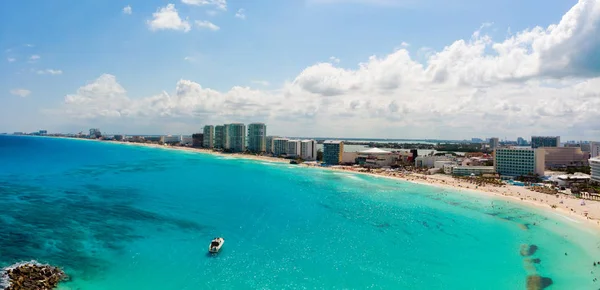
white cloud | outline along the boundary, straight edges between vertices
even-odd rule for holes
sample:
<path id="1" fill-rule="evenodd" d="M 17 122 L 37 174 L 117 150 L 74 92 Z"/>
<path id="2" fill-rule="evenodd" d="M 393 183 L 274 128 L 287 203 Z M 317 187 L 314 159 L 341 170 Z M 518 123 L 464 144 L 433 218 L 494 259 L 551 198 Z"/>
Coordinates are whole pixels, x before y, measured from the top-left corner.
<path id="1" fill-rule="evenodd" d="M 409 47 L 410 45 L 410 44 L 406 42 L 402 42 L 401 45 L 403 47 Z"/>
<path id="2" fill-rule="evenodd" d="M 214 6 L 219 9 L 221 10 L 225 10 L 227 9 L 227 5 L 226 0 L 182 0 L 181 2 L 185 4 L 199 6 Z"/>
<path id="3" fill-rule="evenodd" d="M 153 13 L 153 19 L 146 21 L 151 31 L 162 30 L 177 30 L 187 32 L 191 30 L 191 26 L 187 20 L 182 20 L 179 15 L 173 3 L 166 6 L 158 9 L 157 12 Z"/>
<path id="4" fill-rule="evenodd" d="M 132 13 L 132 7 L 129 5 L 128 5 L 124 7 L 122 11 L 123 11 L 124 14 L 131 15 Z"/>
<path id="5" fill-rule="evenodd" d="M 8 59 L 7 57 L 7 61 L 10 62 L 15 62 L 16 60 L 16 58 L 9 57 Z"/>
<path id="6" fill-rule="evenodd" d="M 271 84 L 267 81 L 261 80 L 255 80 L 251 82 L 254 84 L 255 84 L 263 86 L 268 86 Z"/>
<path id="7" fill-rule="evenodd" d="M 38 55 L 33 55 L 29 57 L 30 61 L 36 61 L 40 59 L 41 57 Z"/>
<path id="8" fill-rule="evenodd" d="M 13 89 L 9 92 L 13 95 L 21 97 L 26 97 L 31 94 L 31 91 L 30 91 L 26 89 Z"/>
<path id="9" fill-rule="evenodd" d="M 210 29 L 208 30 L 216 31 L 220 29 L 220 27 L 214 24 L 209 21 L 202 21 L 196 20 L 195 22 L 197 27 L 201 28 Z"/>
<path id="10" fill-rule="evenodd" d="M 23 45 L 30 48 L 35 46 L 32 44 L 25 44 Z"/>
<path id="11" fill-rule="evenodd" d="M 103 118 L 108 121 L 123 118 L 151 120 L 171 120 L 191 124 L 186 128 L 196 131 L 196 123 L 219 123 L 235 121 L 263 121 L 269 124 L 271 132 L 285 135 L 408 138 L 469 138 L 473 136 L 507 135 L 513 138 L 535 134 L 558 134 L 575 138 L 596 138 L 600 133 L 600 125 L 597 121 L 600 111 L 600 67 L 596 61 L 600 42 L 600 1 L 580 0 L 562 19 L 558 24 L 523 30 L 500 41 L 495 41 L 481 31 L 467 40 L 457 40 L 439 51 L 421 48 L 423 61 L 415 60 L 404 47 L 393 51 L 389 55 L 371 57 L 353 69 L 336 67 L 334 59 L 307 67 L 292 80 L 275 90 L 259 90 L 237 86 L 223 92 L 204 87 L 190 80 L 180 80 L 175 86 L 174 90 L 143 98 L 130 98 L 112 75 L 105 75 L 78 90 L 76 94 L 66 96 L 62 113 L 68 117 Z"/>
<path id="12" fill-rule="evenodd" d="M 416 0 L 306 0 L 307 3 L 312 4 L 360 4 L 364 5 L 385 6 L 396 6 L 401 7 L 412 6 L 420 2 Z"/>
<path id="13" fill-rule="evenodd" d="M 208 10 L 207 9 L 206 14 L 210 16 L 214 16 L 217 15 L 218 12 L 214 10 Z"/>
<path id="14" fill-rule="evenodd" d="M 195 58 L 190 56 L 186 56 L 185 58 L 184 56 L 184 60 L 190 62 L 194 62 L 195 60 Z"/>
<path id="15" fill-rule="evenodd" d="M 244 9 L 240 9 L 236 12 L 235 17 L 243 20 L 246 19 L 245 11 Z"/>
<path id="16" fill-rule="evenodd" d="M 62 70 L 59 70 L 48 69 L 44 70 L 39 70 L 38 69 L 37 74 L 42 74 L 55 75 L 59 75 L 63 73 Z"/>
<path id="17" fill-rule="evenodd" d="M 336 57 L 332 56 L 328 59 L 333 63 L 340 63 L 340 59 Z"/>

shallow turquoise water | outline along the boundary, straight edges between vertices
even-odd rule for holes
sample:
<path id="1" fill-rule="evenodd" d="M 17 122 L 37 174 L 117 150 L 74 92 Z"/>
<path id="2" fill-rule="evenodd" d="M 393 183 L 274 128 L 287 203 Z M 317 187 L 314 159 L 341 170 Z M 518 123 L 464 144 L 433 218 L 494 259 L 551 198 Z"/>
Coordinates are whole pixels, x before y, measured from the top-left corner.
<path id="1" fill-rule="evenodd" d="M 591 265 L 600 258 L 599 235 L 567 217 L 528 208 L 496 199 L 397 181 L 323 170 L 173 151 L 77 140 L 0 136 L 0 267 L 32 259 L 65 267 L 74 280 L 62 285 L 63 289 L 408 289 L 526 289 L 526 276 L 535 275 L 550 278 L 553 284 L 546 289 L 597 289 L 600 284 L 592 281 L 600 270 Z M 215 236 L 225 236 L 223 251 L 217 256 L 206 255 L 207 244 Z M 522 245 L 536 245 L 531 256 L 522 256 Z"/>

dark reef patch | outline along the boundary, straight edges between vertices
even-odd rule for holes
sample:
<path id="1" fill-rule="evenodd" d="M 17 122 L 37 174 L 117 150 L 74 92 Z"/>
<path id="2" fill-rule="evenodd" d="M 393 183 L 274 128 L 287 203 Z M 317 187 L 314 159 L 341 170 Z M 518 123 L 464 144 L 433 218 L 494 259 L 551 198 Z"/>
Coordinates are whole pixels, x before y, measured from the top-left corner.
<path id="1" fill-rule="evenodd" d="M 522 246 L 521 244 L 520 252 L 521 256 L 530 256 L 534 255 L 538 248 L 537 246 L 532 244 L 532 245 L 523 244 Z"/>
<path id="2" fill-rule="evenodd" d="M 527 277 L 526 284 L 526 289 L 529 290 L 541 290 L 546 288 L 553 284 L 553 282 L 551 278 L 539 276 L 540 275 L 531 275 Z"/>
<path id="3" fill-rule="evenodd" d="M 58 189 L 12 183 L 1 179 L 0 184 L 0 255 L 0 266 L 33 259 L 46 263 L 60 265 L 72 271 L 74 275 L 84 278 L 100 275 L 110 263 L 99 258 L 97 253 L 104 252 L 121 253 L 129 242 L 143 238 L 137 231 L 138 227 L 151 228 L 162 230 L 189 231 L 195 234 L 206 231 L 207 227 L 192 221 L 143 209 L 136 207 L 137 202 L 144 197 L 139 190 L 129 187 L 108 187 L 91 184 L 86 185 L 80 188 Z"/>

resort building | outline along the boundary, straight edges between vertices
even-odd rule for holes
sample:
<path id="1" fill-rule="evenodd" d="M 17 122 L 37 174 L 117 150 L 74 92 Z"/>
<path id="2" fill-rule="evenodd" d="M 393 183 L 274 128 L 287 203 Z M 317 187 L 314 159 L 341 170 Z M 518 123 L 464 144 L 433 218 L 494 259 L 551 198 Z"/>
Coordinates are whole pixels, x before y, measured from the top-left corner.
<path id="1" fill-rule="evenodd" d="M 398 160 L 398 154 L 393 154 L 392 152 L 384 150 L 377 148 L 370 148 L 370 149 L 358 152 L 355 162 L 360 165 L 366 167 L 370 168 L 374 168 L 389 167 L 396 164 Z"/>
<path id="2" fill-rule="evenodd" d="M 281 138 L 278 136 L 267 136 L 266 139 L 266 152 L 269 154 L 273 154 L 274 152 L 273 147 L 274 149 L 274 140 L 277 138 Z"/>
<path id="3" fill-rule="evenodd" d="M 545 155 L 544 149 L 540 148 L 539 149 L 527 148 L 518 148 L 500 148 L 495 150 L 494 159 L 494 166 L 495 172 L 499 173 L 502 176 L 516 177 L 520 176 L 537 175 L 542 176 L 544 175 Z"/>
<path id="4" fill-rule="evenodd" d="M 439 156 L 428 155 L 424 156 L 420 156 L 416 157 L 415 162 L 415 167 L 420 168 L 432 168 L 435 166 L 435 162 L 438 161 L 452 161 L 450 157 L 448 156 Z"/>
<path id="5" fill-rule="evenodd" d="M 289 140 L 285 138 L 274 138 L 273 141 L 273 155 L 276 156 L 287 155 L 288 148 L 288 144 L 287 144 Z"/>
<path id="6" fill-rule="evenodd" d="M 545 155 L 545 167 L 553 169 L 556 168 L 565 168 L 569 166 L 587 166 L 589 157 L 588 154 L 583 152 L 580 147 L 544 147 Z"/>
<path id="7" fill-rule="evenodd" d="M 527 141 L 523 138 L 522 137 L 518 137 L 517 140 L 517 145 L 520 146 L 526 146 L 528 145 Z"/>
<path id="8" fill-rule="evenodd" d="M 531 146 L 532 148 L 551 147 L 560 147 L 560 137 L 558 136 L 532 136 L 531 139 Z"/>
<path id="9" fill-rule="evenodd" d="M 246 126 L 241 123 L 234 123 L 226 125 L 225 124 L 228 138 L 226 142 L 230 143 L 225 148 L 232 152 L 246 152 Z"/>
<path id="10" fill-rule="evenodd" d="M 196 133 L 192 135 L 192 147 L 199 148 L 203 146 L 203 140 L 204 134 L 202 133 Z"/>
<path id="11" fill-rule="evenodd" d="M 248 125 L 248 149 L 250 152 L 259 153 L 266 152 L 266 125 L 263 123 L 253 123 Z"/>
<path id="12" fill-rule="evenodd" d="M 495 137 L 491 138 L 490 137 L 489 146 L 490 144 L 490 149 L 495 150 L 493 149 L 499 148 L 499 138 Z"/>
<path id="13" fill-rule="evenodd" d="M 600 156 L 600 142 L 591 142 L 589 143 L 590 147 L 590 157 L 592 157 L 592 158 Z"/>
<path id="14" fill-rule="evenodd" d="M 102 137 L 102 133 L 101 133 L 100 129 L 96 128 L 93 128 L 89 130 L 89 134 L 90 138 L 97 138 L 95 139 Z"/>
<path id="15" fill-rule="evenodd" d="M 301 152 L 300 157 L 304 160 L 308 161 L 312 161 L 316 160 L 317 156 L 317 142 L 314 140 L 304 140 L 302 141 L 301 142 Z"/>
<path id="16" fill-rule="evenodd" d="M 324 141 L 323 146 L 324 150 L 323 155 L 323 162 L 328 165 L 339 165 L 342 161 L 343 154 L 344 150 L 344 145 L 343 141 L 332 140 Z"/>
<path id="17" fill-rule="evenodd" d="M 203 131 L 203 147 L 206 148 L 213 148 L 214 146 L 214 126 L 210 125 L 205 125 Z"/>
<path id="18" fill-rule="evenodd" d="M 491 174 L 495 173 L 495 171 L 494 166 L 456 166 L 451 169 L 451 174 L 459 176 L 466 176 L 475 175 L 477 176 L 485 174 Z"/>
<path id="19" fill-rule="evenodd" d="M 597 183 L 600 183 L 600 157 L 596 157 L 589 159 L 589 164 L 591 168 L 591 180 Z"/>
<path id="20" fill-rule="evenodd" d="M 160 141 L 165 144 L 177 144 L 181 143 L 182 139 L 182 136 L 180 135 L 174 135 L 176 136 L 170 135 L 166 135 L 168 136 L 161 136 L 161 137 Z"/>
<path id="21" fill-rule="evenodd" d="M 193 142 L 193 137 L 191 136 L 186 136 L 182 135 L 181 138 L 181 142 L 180 144 L 184 146 L 192 146 Z"/>
<path id="22" fill-rule="evenodd" d="M 301 154 L 301 141 L 299 140 L 288 140 L 287 144 L 288 148 L 286 153 L 288 157 L 299 157 Z"/>

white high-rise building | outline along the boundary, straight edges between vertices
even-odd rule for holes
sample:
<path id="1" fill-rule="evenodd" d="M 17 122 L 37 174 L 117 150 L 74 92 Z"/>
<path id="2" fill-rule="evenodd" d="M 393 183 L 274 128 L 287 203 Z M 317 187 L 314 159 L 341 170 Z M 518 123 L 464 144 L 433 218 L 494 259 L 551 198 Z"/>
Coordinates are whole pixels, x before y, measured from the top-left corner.
<path id="1" fill-rule="evenodd" d="M 274 144 L 274 139 L 279 138 L 281 137 L 277 136 L 267 136 L 266 139 L 266 152 L 270 154 L 273 154 Z"/>
<path id="2" fill-rule="evenodd" d="M 317 156 L 317 142 L 314 140 L 304 140 L 302 141 L 301 142 L 301 152 L 300 157 L 305 160 L 309 161 L 313 161 L 316 160 Z"/>
<path id="3" fill-rule="evenodd" d="M 545 162 L 545 152 L 543 148 L 539 148 L 535 149 L 531 148 L 499 148 L 494 151 L 494 165 L 495 171 L 501 175 L 514 177 L 532 175 L 536 174 L 540 176 L 544 176 Z"/>
<path id="4" fill-rule="evenodd" d="M 600 183 L 600 158 L 598 157 L 593 158 L 589 159 L 589 164 L 591 168 L 591 179 L 592 181 Z"/>
<path id="5" fill-rule="evenodd" d="M 288 150 L 288 142 L 289 140 L 285 138 L 274 138 L 273 141 L 273 155 L 276 156 L 286 155 Z"/>
<path id="6" fill-rule="evenodd" d="M 288 157 L 300 157 L 301 153 L 301 141 L 299 140 L 289 140 L 287 143 L 288 147 L 287 154 Z"/>
<path id="7" fill-rule="evenodd" d="M 600 156 L 600 142 L 590 142 L 590 154 L 592 158 Z"/>

